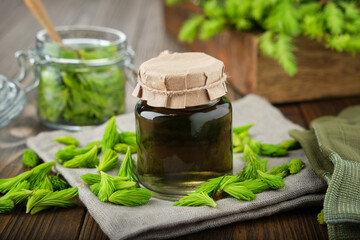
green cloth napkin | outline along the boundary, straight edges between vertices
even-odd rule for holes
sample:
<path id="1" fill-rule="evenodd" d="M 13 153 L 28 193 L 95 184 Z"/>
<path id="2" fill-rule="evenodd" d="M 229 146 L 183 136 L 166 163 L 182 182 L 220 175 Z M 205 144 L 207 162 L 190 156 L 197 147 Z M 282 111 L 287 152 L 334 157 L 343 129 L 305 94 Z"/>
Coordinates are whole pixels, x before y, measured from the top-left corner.
<path id="1" fill-rule="evenodd" d="M 303 148 L 316 174 L 323 178 L 328 184 L 328 188 L 325 196 L 324 205 L 324 219 L 327 224 L 330 239 L 360 239 L 360 106 L 353 106 L 342 111 L 337 117 L 329 116 L 319 118 L 311 122 L 311 130 L 302 131 L 298 130 L 291 130 L 290 135 L 299 141 Z"/>

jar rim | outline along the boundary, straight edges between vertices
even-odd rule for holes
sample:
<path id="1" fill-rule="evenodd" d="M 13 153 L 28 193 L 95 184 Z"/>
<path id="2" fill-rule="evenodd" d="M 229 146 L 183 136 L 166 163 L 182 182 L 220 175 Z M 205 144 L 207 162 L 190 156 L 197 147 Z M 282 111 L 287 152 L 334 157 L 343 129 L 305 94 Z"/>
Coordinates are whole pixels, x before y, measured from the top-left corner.
<path id="1" fill-rule="evenodd" d="M 118 52 L 117 56 L 111 59 L 107 58 L 91 59 L 90 60 L 53 57 L 48 54 L 44 54 L 42 51 L 42 55 L 48 63 L 49 62 L 61 64 L 82 65 L 99 66 L 115 64 L 122 60 L 125 56 L 129 54 L 129 50 L 127 47 L 127 38 L 125 34 L 121 31 L 111 28 L 98 26 L 78 25 L 73 25 L 69 26 L 58 26 L 54 28 L 59 34 L 61 36 L 68 33 L 80 31 L 88 32 L 94 34 L 102 34 L 111 36 L 113 39 L 111 40 L 98 38 L 98 45 L 94 44 L 94 48 L 101 46 L 113 46 L 117 48 Z M 36 35 L 36 47 L 38 51 L 46 44 L 53 44 L 60 47 L 61 45 L 52 41 L 49 37 L 47 31 L 44 29 L 39 31 Z M 86 39 L 87 38 L 81 37 L 80 38 Z"/>

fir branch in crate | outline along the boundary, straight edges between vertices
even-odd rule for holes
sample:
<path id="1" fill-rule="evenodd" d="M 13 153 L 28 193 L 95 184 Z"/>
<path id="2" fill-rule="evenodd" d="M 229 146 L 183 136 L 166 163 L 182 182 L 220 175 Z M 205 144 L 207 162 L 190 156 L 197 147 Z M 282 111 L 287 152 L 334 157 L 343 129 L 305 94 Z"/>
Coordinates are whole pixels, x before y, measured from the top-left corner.
<path id="1" fill-rule="evenodd" d="M 359 7 L 360 1 L 356 0 L 342 1 L 280 0 L 202 0 L 195 1 L 199 7 L 203 9 L 203 14 L 196 14 L 191 16 L 183 25 L 178 36 L 180 41 L 187 42 L 193 42 L 197 36 L 202 40 L 208 40 L 219 33 L 224 30 L 239 31 L 262 31 L 259 38 L 259 47 L 262 53 L 277 60 L 278 62 L 290 76 L 295 75 L 298 70 L 294 53 L 296 49 L 294 42 L 294 37 L 301 35 L 321 43 L 326 47 L 341 52 L 346 52 L 354 54 L 360 51 L 360 14 Z M 167 0 L 167 5 L 173 5 L 183 2 L 187 0 Z"/>

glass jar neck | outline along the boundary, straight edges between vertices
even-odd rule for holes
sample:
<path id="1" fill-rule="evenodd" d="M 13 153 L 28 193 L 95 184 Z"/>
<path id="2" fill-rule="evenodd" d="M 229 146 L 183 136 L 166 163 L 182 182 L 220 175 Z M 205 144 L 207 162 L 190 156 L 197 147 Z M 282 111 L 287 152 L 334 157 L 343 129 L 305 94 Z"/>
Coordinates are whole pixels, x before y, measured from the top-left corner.
<path id="1" fill-rule="evenodd" d="M 62 39 L 63 44 L 54 43 L 49 37 L 45 30 L 38 32 L 36 36 L 36 53 L 40 58 L 48 63 L 79 65 L 101 66 L 114 64 L 122 61 L 133 53 L 128 49 L 126 36 L 123 32 L 113 29 L 103 27 L 87 26 L 61 26 L 56 28 L 56 29 Z"/>
<path id="2" fill-rule="evenodd" d="M 162 107 L 154 107 L 147 104 L 146 100 L 140 100 L 146 102 L 147 105 L 153 108 L 162 109 L 164 109 L 172 111 L 177 111 L 182 112 L 182 111 L 186 112 L 190 111 L 194 111 L 194 112 L 208 108 L 209 108 L 215 105 L 220 101 L 222 97 L 215 99 L 211 101 L 206 104 L 199 105 L 195 106 L 187 107 L 179 109 L 168 108 Z"/>

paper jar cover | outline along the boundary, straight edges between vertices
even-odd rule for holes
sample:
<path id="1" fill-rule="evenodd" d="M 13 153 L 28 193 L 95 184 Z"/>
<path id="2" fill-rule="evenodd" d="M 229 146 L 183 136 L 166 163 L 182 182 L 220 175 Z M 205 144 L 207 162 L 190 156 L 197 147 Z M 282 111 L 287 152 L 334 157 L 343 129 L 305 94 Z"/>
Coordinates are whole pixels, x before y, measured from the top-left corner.
<path id="1" fill-rule="evenodd" d="M 154 107 L 162 107 L 178 109 L 206 104 L 217 98 L 224 96 L 227 92 L 226 83 L 226 75 L 224 72 L 224 65 L 221 61 L 206 54 L 198 52 L 176 53 L 163 52 L 157 57 L 151 59 L 145 62 L 140 66 L 138 74 L 138 82 L 133 95 L 147 101 L 147 104 Z"/>

